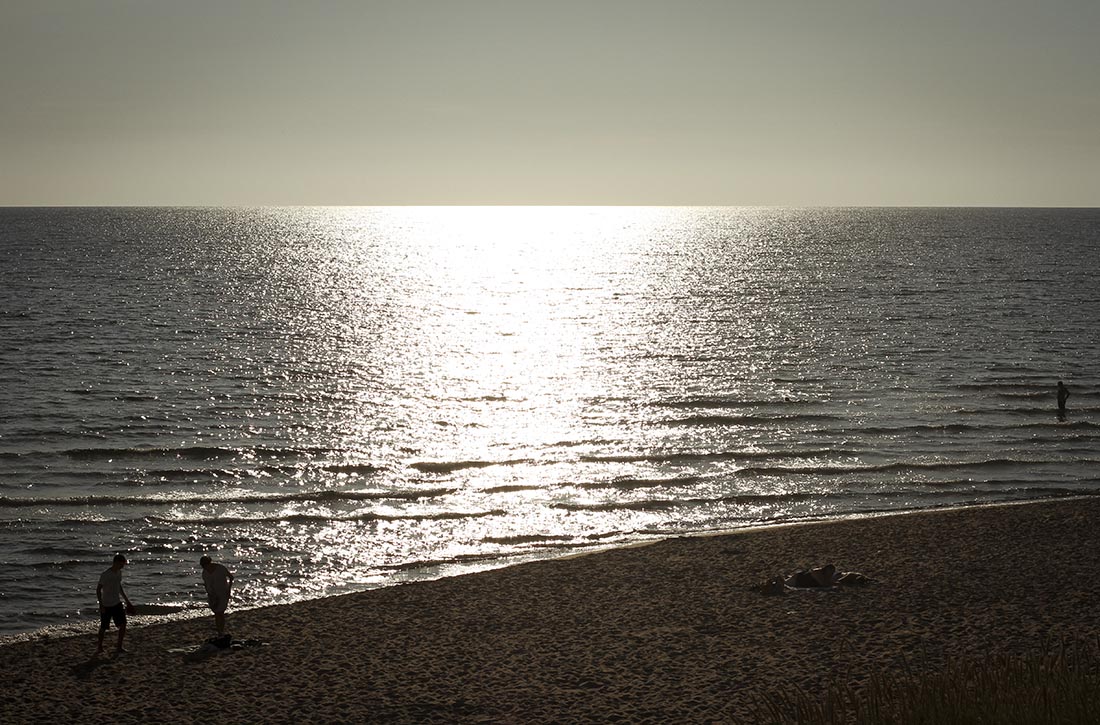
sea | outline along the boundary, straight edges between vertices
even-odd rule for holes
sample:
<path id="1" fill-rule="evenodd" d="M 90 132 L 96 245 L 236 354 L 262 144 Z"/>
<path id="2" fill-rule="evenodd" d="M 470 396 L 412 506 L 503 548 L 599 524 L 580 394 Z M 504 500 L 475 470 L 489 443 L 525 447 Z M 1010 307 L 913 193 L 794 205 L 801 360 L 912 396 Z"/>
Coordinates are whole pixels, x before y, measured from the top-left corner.
<path id="1" fill-rule="evenodd" d="M 0 226 L 0 635 L 95 630 L 97 578 L 118 551 L 129 557 L 124 579 L 129 596 L 146 614 L 192 616 L 205 607 L 197 559 L 207 553 L 237 575 L 232 610 L 302 600 L 655 540 L 782 523 L 1100 493 L 1100 210 L 1042 208 L 289 207 L 285 208 L 1 208 Z M 1071 393 L 1064 413 L 1055 399 L 1059 379 Z"/>

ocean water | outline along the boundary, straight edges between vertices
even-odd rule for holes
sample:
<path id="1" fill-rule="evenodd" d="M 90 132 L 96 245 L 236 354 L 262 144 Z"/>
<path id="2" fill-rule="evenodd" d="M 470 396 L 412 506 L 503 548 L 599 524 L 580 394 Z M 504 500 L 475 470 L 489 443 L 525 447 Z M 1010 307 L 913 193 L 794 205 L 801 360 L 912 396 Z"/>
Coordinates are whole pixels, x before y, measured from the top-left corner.
<path id="1" fill-rule="evenodd" d="M 237 572 L 236 607 L 285 602 L 656 538 L 796 520 L 1100 492 L 1100 332 L 1100 209 L 485 208 L 8 209 L 0 217 L 0 634 L 68 623 L 94 629 L 96 580 L 116 550 L 128 554 L 127 589 L 150 612 L 188 611 L 204 605 L 196 559 L 207 552 Z M 1071 388 L 1068 412 L 1059 417 L 1054 394 L 1059 378 Z"/>

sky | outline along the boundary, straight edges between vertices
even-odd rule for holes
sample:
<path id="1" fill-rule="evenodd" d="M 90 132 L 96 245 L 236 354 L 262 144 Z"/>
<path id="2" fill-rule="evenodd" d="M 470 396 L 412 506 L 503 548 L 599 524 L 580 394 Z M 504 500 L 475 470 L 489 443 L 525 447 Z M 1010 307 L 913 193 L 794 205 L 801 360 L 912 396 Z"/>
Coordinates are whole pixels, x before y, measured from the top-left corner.
<path id="1" fill-rule="evenodd" d="M 1 0 L 0 25 L 0 205 L 535 204 L 1100 206 L 1100 3 L 1095 0 L 763 0 L 759 2 L 680 0 L 348 0 Z"/>

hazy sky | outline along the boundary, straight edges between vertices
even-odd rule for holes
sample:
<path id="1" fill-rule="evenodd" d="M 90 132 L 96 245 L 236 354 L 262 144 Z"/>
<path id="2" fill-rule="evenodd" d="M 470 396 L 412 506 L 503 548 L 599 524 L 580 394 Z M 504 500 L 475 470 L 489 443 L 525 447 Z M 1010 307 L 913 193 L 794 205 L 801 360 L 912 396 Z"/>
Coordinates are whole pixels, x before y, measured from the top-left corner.
<path id="1" fill-rule="evenodd" d="M 1093 0 L 696 1 L 692 0 L 394 0 L 265 2 L 254 0 L 1 0 L 0 25 L 0 204 L 474 204 L 1055 205 L 1100 206 L 1100 2 Z"/>

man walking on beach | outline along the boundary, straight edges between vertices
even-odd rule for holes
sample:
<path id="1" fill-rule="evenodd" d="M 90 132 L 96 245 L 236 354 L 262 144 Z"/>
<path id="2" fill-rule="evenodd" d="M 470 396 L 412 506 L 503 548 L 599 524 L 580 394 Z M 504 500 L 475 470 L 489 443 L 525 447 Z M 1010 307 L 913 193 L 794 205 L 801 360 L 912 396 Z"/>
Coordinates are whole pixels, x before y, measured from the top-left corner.
<path id="1" fill-rule="evenodd" d="M 97 656 L 103 653 L 104 637 L 112 619 L 118 630 L 116 655 L 126 652 L 123 645 L 127 621 L 127 612 L 133 613 L 134 609 L 124 590 L 122 583 L 122 569 L 128 562 L 124 555 L 116 553 L 111 567 L 101 574 L 96 590 L 96 594 L 101 618 L 98 636 Z"/>
<path id="2" fill-rule="evenodd" d="M 205 555 L 200 558 L 200 565 L 203 571 L 202 578 L 207 595 L 209 605 L 214 614 L 218 635 L 224 634 L 225 622 L 225 612 L 227 608 L 234 576 L 224 565 L 214 563 L 210 557 Z"/>

